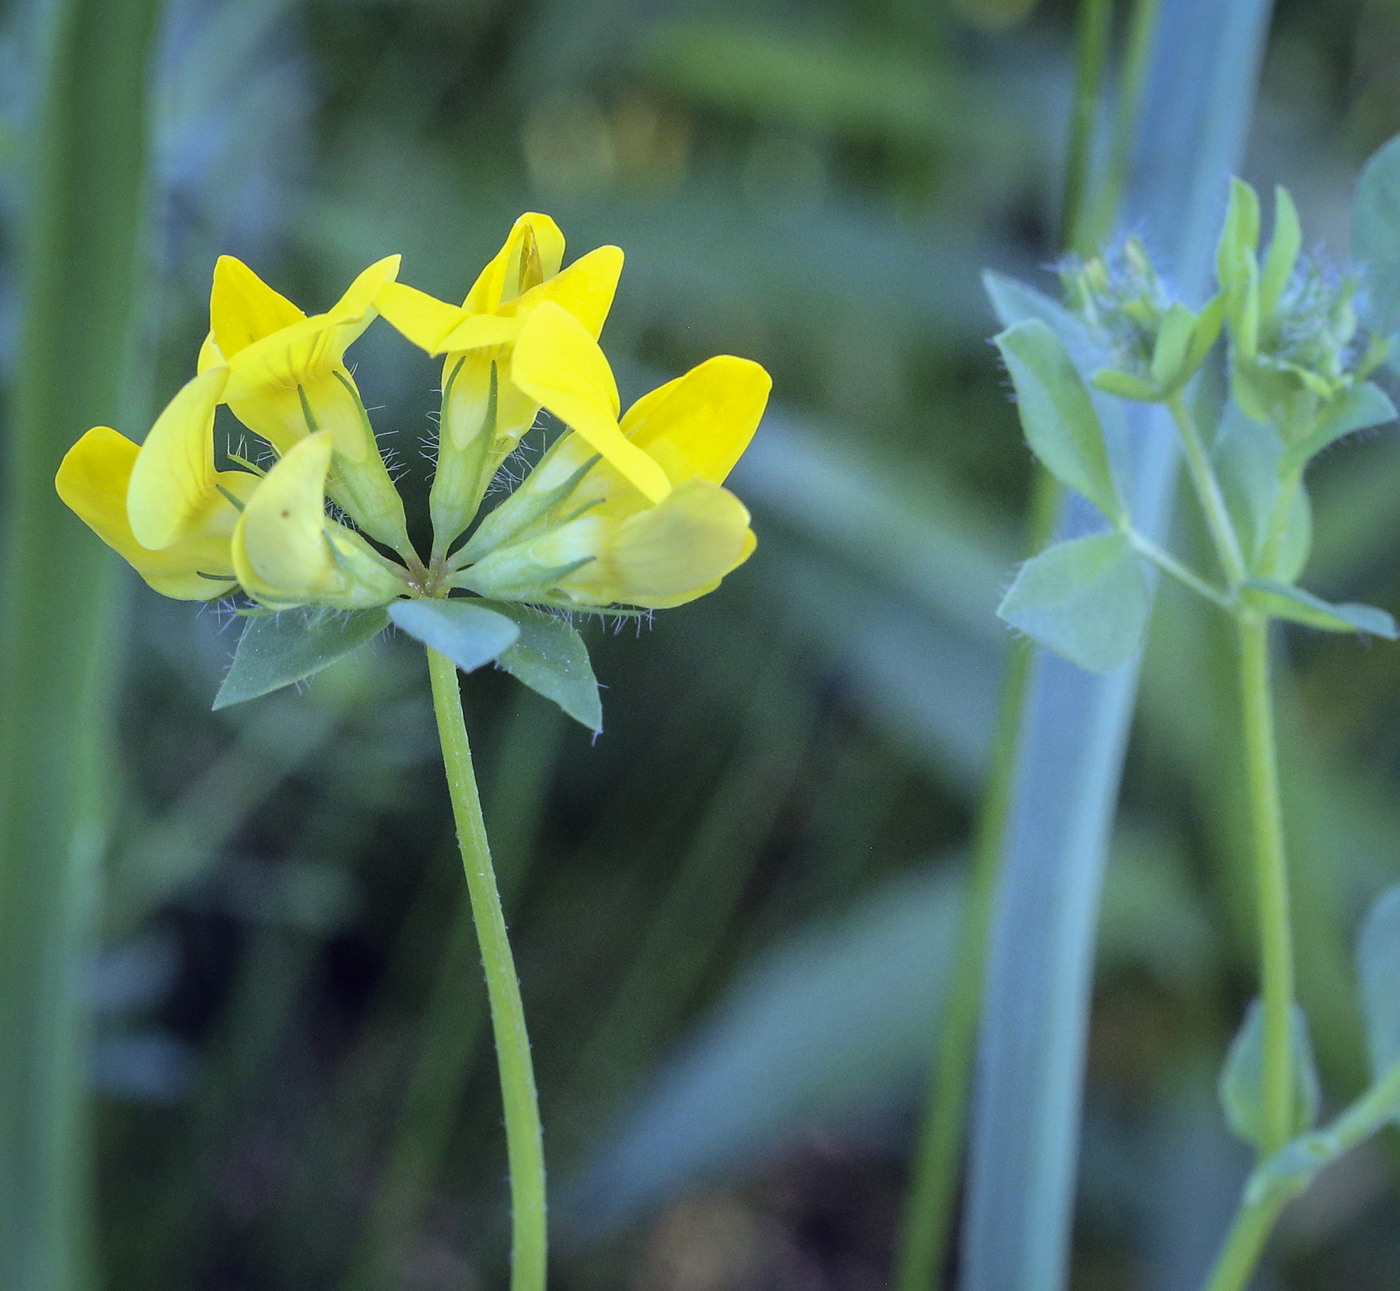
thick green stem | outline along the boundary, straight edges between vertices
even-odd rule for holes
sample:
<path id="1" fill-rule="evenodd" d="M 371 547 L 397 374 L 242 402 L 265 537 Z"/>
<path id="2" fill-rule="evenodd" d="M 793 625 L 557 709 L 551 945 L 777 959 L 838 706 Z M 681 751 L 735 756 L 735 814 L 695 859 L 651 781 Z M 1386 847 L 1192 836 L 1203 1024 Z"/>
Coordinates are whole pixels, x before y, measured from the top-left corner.
<path id="1" fill-rule="evenodd" d="M 541 1123 L 522 1000 L 491 860 L 462 709 L 456 665 L 432 648 L 427 649 L 435 713 L 471 904 L 484 966 L 503 1097 L 512 1201 L 512 1291 L 544 1291 L 547 1270 L 546 1185 Z"/>
<path id="2" fill-rule="evenodd" d="M 1223 570 L 1233 590 L 1243 583 L 1247 576 L 1246 563 L 1217 479 L 1197 427 L 1183 396 L 1179 393 L 1167 403 L 1178 431 L 1189 474 L 1204 513 L 1208 529 Z"/>
<path id="3" fill-rule="evenodd" d="M 1280 1198 L 1265 1205 L 1241 1207 L 1236 1215 L 1211 1274 L 1205 1286 L 1205 1291 L 1243 1291 L 1251 1277 L 1284 1204 Z"/>
<path id="4" fill-rule="evenodd" d="M 1268 656 L 1268 619 L 1247 607 L 1237 616 L 1243 725 L 1251 825 L 1253 834 L 1261 957 L 1261 992 L 1263 1004 L 1263 1067 L 1261 1155 L 1266 1157 L 1281 1148 L 1293 1135 L 1294 1076 L 1291 1014 L 1295 992 L 1289 905 Z"/>

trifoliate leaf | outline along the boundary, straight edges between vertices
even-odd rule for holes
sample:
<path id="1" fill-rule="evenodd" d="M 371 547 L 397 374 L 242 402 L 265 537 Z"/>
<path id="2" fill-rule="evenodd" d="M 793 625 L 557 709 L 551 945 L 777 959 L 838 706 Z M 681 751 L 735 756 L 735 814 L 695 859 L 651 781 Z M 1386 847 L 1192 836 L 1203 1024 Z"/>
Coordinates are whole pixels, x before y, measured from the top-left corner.
<path id="1" fill-rule="evenodd" d="M 1280 474 L 1299 469 L 1330 444 L 1346 435 L 1396 420 L 1397 412 L 1391 400 L 1377 385 L 1369 381 L 1346 389 L 1326 406 L 1320 419 L 1308 435 L 1285 450 L 1279 464 Z"/>
<path id="2" fill-rule="evenodd" d="M 1376 1080 L 1400 1059 L 1400 884 L 1382 895 L 1371 908 L 1362 924 L 1357 947 L 1357 966 L 1372 1074 Z"/>
<path id="3" fill-rule="evenodd" d="M 345 612 L 303 607 L 251 619 L 245 628 L 236 648 L 233 662 L 214 700 L 215 711 L 257 697 L 310 677 L 370 641 L 388 626 L 389 616 L 382 608 Z"/>
<path id="4" fill-rule="evenodd" d="M 1363 633 L 1393 640 L 1399 635 L 1394 619 L 1387 612 L 1375 607 L 1353 603 L 1330 603 L 1298 587 L 1271 580 L 1249 580 L 1244 586 L 1257 594 L 1270 615 L 1326 631 Z"/>
<path id="5" fill-rule="evenodd" d="M 389 616 L 395 624 L 410 635 L 453 660 L 462 671 L 469 672 L 499 657 L 519 637 L 519 629 L 513 621 L 477 600 L 431 598 L 395 602 L 389 608 Z"/>
<path id="6" fill-rule="evenodd" d="M 1231 1045 L 1220 1077 L 1219 1094 L 1230 1129 L 1247 1143 L 1258 1146 L 1263 1138 L 1263 1008 L 1256 998 L 1250 1005 L 1243 1023 Z M 1320 1086 L 1306 1016 L 1295 1003 L 1291 1013 L 1294 1087 L 1294 1120 L 1291 1128 L 1294 1135 L 1309 1128 L 1315 1123 L 1320 1107 Z"/>
<path id="7" fill-rule="evenodd" d="M 1031 448 L 1056 478 L 1082 493 L 1113 521 L 1124 515 L 1113 480 L 1103 432 L 1086 388 L 1065 346 L 1046 323 L 1032 319 L 1009 328 L 995 338 L 1016 389 L 1021 422 Z"/>
<path id="8" fill-rule="evenodd" d="M 1024 564 L 998 610 L 1000 617 L 1041 644 L 1091 672 L 1106 672 L 1130 659 L 1140 647 L 1150 612 L 1151 598 L 1141 559 L 1124 535 L 1107 532 L 1054 545 Z"/>
<path id="9" fill-rule="evenodd" d="M 519 636 L 497 659 L 498 666 L 558 705 L 568 715 L 595 732 L 602 730 L 602 710 L 598 686 L 584 641 L 578 632 L 565 620 L 525 605 L 490 601 L 490 610 L 512 620 L 519 628 Z"/>
<path id="10" fill-rule="evenodd" d="M 1365 290 L 1360 294 L 1358 305 L 1363 321 L 1374 334 L 1388 337 L 1400 324 L 1400 135 L 1381 147 L 1363 167 L 1353 210 L 1352 255 L 1362 271 Z"/>

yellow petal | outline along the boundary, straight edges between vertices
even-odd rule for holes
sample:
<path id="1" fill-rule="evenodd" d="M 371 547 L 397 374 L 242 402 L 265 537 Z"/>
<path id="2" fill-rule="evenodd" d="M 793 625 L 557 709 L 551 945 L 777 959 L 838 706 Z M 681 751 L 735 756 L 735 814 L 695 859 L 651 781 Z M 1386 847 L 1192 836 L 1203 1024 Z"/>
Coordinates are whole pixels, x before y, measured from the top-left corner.
<path id="1" fill-rule="evenodd" d="M 228 370 L 217 366 L 190 380 L 173 398 L 150 429 L 131 473 L 127 504 L 132 532 L 139 543 L 149 549 L 160 549 L 197 534 L 211 506 L 218 502 L 212 435 L 215 408 L 225 388 Z"/>
<path id="2" fill-rule="evenodd" d="M 624 437 L 617 423 L 619 404 L 615 380 L 606 360 L 593 337 L 573 315 L 548 300 L 534 309 L 519 336 L 512 357 L 511 379 L 528 396 L 554 413 L 655 503 L 671 490 L 665 473 L 654 460 Z"/>
<path id="3" fill-rule="evenodd" d="M 110 547 L 127 560 L 155 591 L 180 600 L 209 600 L 228 594 L 236 585 L 231 577 L 226 581 L 200 576 L 232 573 L 228 537 L 208 537 L 178 543 L 156 552 L 139 545 L 131 531 L 126 504 L 129 481 L 139 450 L 136 444 L 109 427 L 96 427 L 88 431 L 66 454 L 55 479 L 58 496 Z M 232 506 L 224 503 L 230 515 L 236 515 Z"/>
<path id="4" fill-rule="evenodd" d="M 522 325 L 518 319 L 488 314 L 463 315 L 459 324 L 443 339 L 442 352 L 455 353 L 513 344 L 519 336 Z"/>
<path id="5" fill-rule="evenodd" d="M 304 312 L 261 280 L 251 269 L 233 256 L 223 255 L 216 261 L 210 300 L 211 337 L 223 355 L 230 358 L 250 344 L 305 318 Z"/>
<path id="6" fill-rule="evenodd" d="M 346 348 L 360 336 L 376 316 L 374 298 L 397 271 L 400 257 L 394 255 L 377 262 L 358 276 L 330 312 L 309 317 L 301 316 L 290 324 L 254 340 L 232 354 L 215 332 L 215 338 L 231 369 L 227 397 L 230 404 L 249 400 L 266 388 L 292 390 L 330 372 L 342 362 Z"/>
<path id="7" fill-rule="evenodd" d="M 594 338 L 598 337 L 611 307 L 624 261 L 623 252 L 615 246 L 605 246 L 588 253 L 568 267 L 502 308 L 502 313 L 524 319 L 542 302 L 552 301 L 577 318 Z"/>
<path id="8" fill-rule="evenodd" d="M 232 548 L 235 573 L 249 594 L 262 601 L 295 603 L 340 590 L 342 581 L 325 534 L 325 483 L 333 451 L 330 432 L 319 432 L 298 442 L 274 466 L 244 510 L 234 534 Z"/>
<path id="9" fill-rule="evenodd" d="M 520 294 L 521 261 L 527 232 L 532 236 L 541 276 L 548 279 L 558 272 L 565 246 L 563 235 L 551 218 L 537 213 L 526 213 L 515 222 L 502 248 L 483 270 L 463 303 L 463 308 L 472 313 L 495 313 L 502 303 Z"/>
<path id="10" fill-rule="evenodd" d="M 631 407 L 621 423 L 622 432 L 661 463 L 674 486 L 687 479 L 702 479 L 718 484 L 726 478 L 750 442 L 765 409 L 772 382 L 767 372 L 755 362 L 731 356 L 716 356 L 642 398 Z"/>
<path id="11" fill-rule="evenodd" d="M 375 299 L 383 287 L 395 279 L 400 267 L 402 256 L 394 254 L 377 261 L 359 274 L 328 314 L 342 321 L 364 321 L 366 325 L 375 317 Z"/>
<path id="12" fill-rule="evenodd" d="M 736 567 L 747 554 L 750 514 L 739 499 L 725 489 L 700 481 L 693 481 L 674 490 L 664 501 L 619 523 L 606 558 L 621 589 L 618 599 L 634 604 L 650 605 L 661 599 L 695 595 Z"/>
<path id="13" fill-rule="evenodd" d="M 197 361 L 197 374 L 202 374 L 211 367 L 224 365 L 227 361 L 218 346 L 211 331 L 206 337 L 200 348 Z"/>
<path id="14" fill-rule="evenodd" d="M 448 304 L 404 283 L 392 281 L 382 285 L 375 298 L 375 305 L 379 313 L 410 342 L 432 355 L 445 353 L 444 338 L 468 316 L 461 307 Z"/>

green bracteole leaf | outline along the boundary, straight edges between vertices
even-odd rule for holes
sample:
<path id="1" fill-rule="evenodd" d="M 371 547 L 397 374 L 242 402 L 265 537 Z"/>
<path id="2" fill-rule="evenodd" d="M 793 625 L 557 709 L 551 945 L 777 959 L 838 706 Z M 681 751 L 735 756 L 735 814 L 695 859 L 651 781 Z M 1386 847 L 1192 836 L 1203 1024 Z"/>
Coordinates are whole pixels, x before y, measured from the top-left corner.
<path id="1" fill-rule="evenodd" d="M 596 733 L 602 731 L 602 709 L 598 685 L 583 638 L 566 620 L 526 605 L 488 601 L 491 611 L 509 619 L 518 627 L 519 636 L 497 658 L 496 663 L 515 678 L 555 703 L 569 716 Z"/>
<path id="2" fill-rule="evenodd" d="M 1261 1002 L 1257 998 L 1250 1003 L 1244 1021 L 1231 1044 L 1220 1078 L 1219 1095 L 1231 1130 L 1245 1142 L 1258 1147 L 1262 1136 L 1262 1081 L 1263 1013 Z M 1320 1109 L 1321 1091 L 1306 1016 L 1296 1003 L 1292 1011 L 1292 1026 L 1295 1112 L 1293 1131 L 1298 1134 L 1315 1124 Z"/>
<path id="3" fill-rule="evenodd" d="M 1271 615 L 1326 631 L 1367 633 L 1393 640 L 1400 634 L 1391 615 L 1376 607 L 1353 603 L 1330 603 L 1298 587 L 1271 580 L 1252 579 L 1244 585 L 1261 598 L 1265 608 Z"/>
<path id="4" fill-rule="evenodd" d="M 1368 161 L 1362 171 L 1353 210 L 1352 233 L 1352 254 L 1362 271 L 1365 288 L 1357 302 L 1362 319 L 1372 332 L 1387 337 L 1400 325 L 1400 135 L 1381 147 Z"/>
<path id="5" fill-rule="evenodd" d="M 1141 644 L 1150 612 L 1151 598 L 1141 559 L 1126 536 L 1115 532 L 1079 538 L 1052 546 L 1023 565 L 997 612 L 1004 620 L 1070 661 L 1091 672 L 1106 672 L 1131 659 Z"/>
<path id="6" fill-rule="evenodd" d="M 478 600 L 424 598 L 394 602 L 388 609 L 388 617 L 400 628 L 423 643 L 452 659 L 463 672 L 469 672 L 497 658 L 518 639 L 520 630 L 514 621 Z"/>
<path id="7" fill-rule="evenodd" d="M 1363 921 L 1357 944 L 1357 969 L 1366 1028 L 1371 1072 L 1377 1081 L 1400 1057 L 1400 884 L 1386 891 L 1373 905 Z"/>
<path id="8" fill-rule="evenodd" d="M 230 668 L 212 704 L 215 711 L 268 693 L 315 675 L 379 635 L 389 625 L 389 614 L 380 608 L 345 612 L 309 607 L 301 607 L 250 619 L 241 636 Z"/>
<path id="9" fill-rule="evenodd" d="M 1114 482 L 1102 429 L 1087 390 L 1065 346 L 1048 324 L 1033 318 L 1005 330 L 995 338 L 1016 389 L 1020 419 L 1031 448 L 1056 478 L 1081 492 L 1114 522 L 1124 515 Z"/>
<path id="10" fill-rule="evenodd" d="M 1281 186 L 1276 186 L 1273 229 L 1271 243 L 1260 274 L 1260 311 L 1262 317 L 1269 317 L 1280 299 L 1293 273 L 1302 245 L 1302 232 L 1295 205 L 1288 191 Z"/>
<path id="11" fill-rule="evenodd" d="M 1150 366 L 1152 380 L 1164 391 L 1173 389 L 1182 383 L 1190 374 L 1185 367 L 1187 355 L 1196 330 L 1197 316 L 1185 305 L 1178 302 L 1171 305 L 1161 322 Z"/>
<path id="12" fill-rule="evenodd" d="M 1311 432 L 1303 439 L 1287 447 L 1279 462 L 1280 475 L 1302 469 L 1308 461 L 1335 441 L 1351 433 L 1391 422 L 1398 417 L 1392 400 L 1376 385 L 1370 381 L 1348 388 L 1329 405 Z"/>
<path id="13" fill-rule="evenodd" d="M 1161 390 L 1155 385 L 1122 370 L 1109 368 L 1103 368 L 1095 372 L 1090 380 L 1093 387 L 1107 394 L 1139 402 L 1161 402 Z"/>

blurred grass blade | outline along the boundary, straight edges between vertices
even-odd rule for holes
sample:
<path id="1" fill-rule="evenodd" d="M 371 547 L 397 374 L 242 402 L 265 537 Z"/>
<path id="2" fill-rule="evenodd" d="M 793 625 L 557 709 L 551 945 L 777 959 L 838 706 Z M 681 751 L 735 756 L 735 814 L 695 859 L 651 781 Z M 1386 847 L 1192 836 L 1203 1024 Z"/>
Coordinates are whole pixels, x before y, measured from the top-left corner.
<path id="1" fill-rule="evenodd" d="M 104 822 L 102 774 L 118 645 L 112 623 L 113 561 L 57 499 L 52 480 L 64 451 L 88 425 L 111 422 L 122 410 L 123 381 L 130 372 L 146 188 L 148 56 L 159 6 L 156 0 L 56 0 L 32 25 L 42 33 L 43 99 L 27 152 L 30 204 L 25 232 L 22 330 L 5 452 L 0 601 L 0 905 L 0 1285 L 8 1291 L 69 1291 L 89 1279 L 91 1259 L 89 1151 L 85 1107 L 87 1045 L 81 985 L 91 934 Z"/>
<path id="2" fill-rule="evenodd" d="M 1065 1285 L 1095 925 L 1104 857 L 1137 683 L 1136 662 L 1096 678 L 1039 651 L 1032 665 L 988 968 L 970 1153 L 962 1280 L 963 1291 L 1052 1291 Z M 1168 0 L 1163 4 L 1125 211 L 1125 224 L 1142 230 L 1168 255 L 1177 289 L 1189 302 L 1201 296 L 1229 173 L 1238 165 L 1250 116 L 1269 10 L 1268 0 Z M 1142 408 L 1129 413 L 1137 431 L 1132 510 L 1138 526 L 1155 538 L 1166 529 L 1175 459 L 1174 441 L 1158 409 Z M 1058 536 L 1083 532 L 1070 505 Z"/>

